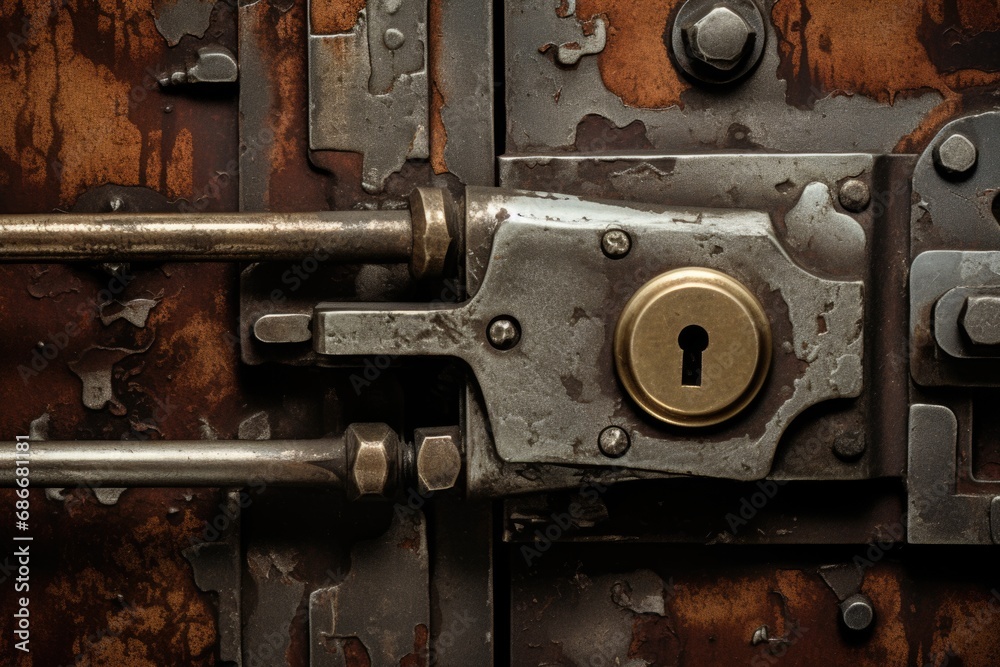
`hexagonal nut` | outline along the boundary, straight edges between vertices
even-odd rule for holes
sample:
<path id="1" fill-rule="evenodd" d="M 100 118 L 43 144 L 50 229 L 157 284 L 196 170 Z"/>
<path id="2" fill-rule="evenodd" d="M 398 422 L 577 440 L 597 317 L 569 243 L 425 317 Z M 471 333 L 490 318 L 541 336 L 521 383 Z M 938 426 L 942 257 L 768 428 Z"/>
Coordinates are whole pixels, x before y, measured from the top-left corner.
<path id="1" fill-rule="evenodd" d="M 453 427 L 419 429 L 415 430 L 416 466 L 418 484 L 421 494 L 449 489 L 455 486 L 462 468 L 462 457 L 460 447 L 460 436 L 457 428 Z"/>
<path id="2" fill-rule="evenodd" d="M 449 220 L 451 212 L 451 199 L 445 190 L 438 188 L 417 188 L 410 194 L 410 203 L 413 240 L 412 256 L 410 267 L 412 276 L 418 280 L 442 275 L 445 269 L 449 252 L 453 242 L 453 227 Z"/>
<path id="3" fill-rule="evenodd" d="M 939 170 L 946 174 L 956 176 L 967 173 L 975 166 L 977 159 L 977 149 L 970 139 L 963 135 L 957 133 L 950 136 L 934 148 L 933 155 L 935 163 Z"/>
<path id="4" fill-rule="evenodd" d="M 755 33 L 741 16 L 726 6 L 716 6 L 695 23 L 683 29 L 690 56 L 723 71 L 732 69 L 737 66 L 747 51 L 747 47 Z"/>
<path id="5" fill-rule="evenodd" d="M 987 346 L 1000 346 L 1000 295 L 978 295 L 967 298 L 961 317 L 961 326 L 973 344 Z"/>
<path id="6" fill-rule="evenodd" d="M 398 481 L 401 449 L 398 434 L 385 424 L 377 423 L 350 424 L 345 434 L 346 442 L 348 470 L 347 489 L 348 497 L 352 499 L 367 497 L 383 497 L 394 492 Z"/>

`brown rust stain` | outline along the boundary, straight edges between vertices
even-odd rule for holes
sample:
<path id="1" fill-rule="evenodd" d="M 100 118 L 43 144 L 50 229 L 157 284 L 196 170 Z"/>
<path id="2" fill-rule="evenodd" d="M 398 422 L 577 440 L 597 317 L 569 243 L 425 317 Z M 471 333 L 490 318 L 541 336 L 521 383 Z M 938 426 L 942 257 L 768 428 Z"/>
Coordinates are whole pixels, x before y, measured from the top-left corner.
<path id="1" fill-rule="evenodd" d="M 639 108 L 683 107 L 681 96 L 690 86 L 681 76 L 670 60 L 663 34 L 669 31 L 670 19 L 682 0 L 578 0 L 576 14 L 585 32 L 593 27 L 594 18 L 603 14 L 608 22 L 607 42 L 604 50 L 597 56 L 599 68 L 605 87 L 620 98 L 628 106 Z"/>
<path id="2" fill-rule="evenodd" d="M 32 492 L 32 508 L 36 523 L 32 547 L 40 557 L 32 560 L 31 600 L 36 632 L 31 646 L 35 665 L 96 664 L 130 667 L 168 664 L 213 665 L 216 636 L 214 610 L 209 597 L 195 588 L 188 565 L 179 552 L 201 529 L 219 499 L 216 491 L 200 490 L 185 498 L 183 489 L 138 489 L 128 491 L 115 508 L 98 505 L 88 493 L 78 502 L 76 513 L 70 514 L 61 502 L 46 500 L 40 490 Z M 13 595 L 0 598 L 0 611 L 12 614 Z M 13 654 L 6 632 L 0 639 L 0 653 Z M 115 525 L 116 540 L 107 541 L 109 524 Z M 177 521 L 166 519 L 169 508 L 176 509 Z M 11 495 L 6 489 L 0 495 Z"/>
<path id="3" fill-rule="evenodd" d="M 227 325 L 231 311 L 227 308 L 211 307 L 212 302 L 198 298 L 199 309 L 190 309 L 184 306 L 194 296 L 192 288 L 164 299 L 152 312 L 147 326 L 159 331 L 159 340 L 153 345 L 154 363 L 159 371 L 169 372 L 169 391 L 200 397 L 194 406 L 199 414 L 190 414 L 192 418 L 207 416 L 233 408 L 237 391 L 234 386 L 238 363 L 234 327 Z M 219 289 L 235 289 L 230 285 L 220 284 Z M 209 297 L 200 293 L 199 297 Z"/>
<path id="4" fill-rule="evenodd" d="M 428 38 L 429 42 L 428 52 L 431 92 L 429 111 L 429 121 L 430 162 L 435 175 L 448 172 L 445 156 L 445 151 L 448 138 L 442 115 L 443 109 L 447 104 L 446 94 L 447 84 L 446 73 L 440 70 L 443 41 L 442 24 L 443 0 L 431 0 L 429 4 Z"/>
<path id="5" fill-rule="evenodd" d="M 167 174 L 167 197 L 176 198 L 193 191 L 194 149 L 192 131 L 185 126 L 178 131 L 173 144 L 169 161 L 170 167 Z"/>
<path id="6" fill-rule="evenodd" d="M 154 156 L 143 156 L 143 145 L 153 145 L 141 127 L 160 110 L 152 102 L 144 108 L 135 102 L 150 95 L 143 68 L 156 66 L 152 44 L 160 41 L 151 18 L 150 0 L 100 1 L 100 10 L 115 18 L 111 21 L 97 20 L 94 8 L 69 0 L 54 12 L 49 2 L 6 3 L 0 17 L 10 20 L 18 11 L 24 14 L 27 26 L 12 57 L 0 60 L 0 155 L 18 166 L 15 177 L 22 188 L 43 188 L 57 182 L 59 206 L 67 207 L 89 187 L 109 183 L 140 186 Z M 171 181 L 184 190 L 168 188 L 170 196 L 186 195 L 191 187 L 191 145 L 185 153 L 172 157 L 165 166 Z M 101 44 L 83 47 L 85 37 Z"/>
<path id="7" fill-rule="evenodd" d="M 418 624 L 414 629 L 414 638 L 413 651 L 400 659 L 399 667 L 426 667 L 428 663 L 428 650 L 429 632 L 427 626 L 423 624 Z"/>
<path id="8" fill-rule="evenodd" d="M 358 12 L 365 8 L 366 0 L 313 0 L 310 5 L 310 16 L 311 30 L 313 34 L 333 34 L 350 32 L 358 22 Z"/>
<path id="9" fill-rule="evenodd" d="M 371 667 L 371 660 L 366 647 L 357 637 L 351 637 L 343 640 L 344 661 L 348 667 Z"/>
<path id="10" fill-rule="evenodd" d="M 311 167 L 308 160 L 309 150 L 308 142 L 307 55 L 306 49 L 287 48 L 289 44 L 304 44 L 306 37 L 306 18 L 305 3 L 298 3 L 288 11 L 278 14 L 272 14 L 273 20 L 261 25 L 261 32 L 256 36 L 263 55 L 264 70 L 261 74 L 269 80 L 273 89 L 269 100 L 271 125 L 269 129 L 273 137 L 270 147 L 271 172 L 267 187 L 268 209 L 274 211 L 323 210 L 331 208 L 327 192 L 330 186 L 329 177 Z"/>
<path id="11" fill-rule="evenodd" d="M 897 572 L 887 569 L 873 568 L 866 572 L 862 590 L 876 605 L 878 631 L 871 636 L 869 650 L 870 654 L 880 656 L 884 665 L 907 665 L 910 648 L 903 617 L 901 583 Z"/>
<path id="12" fill-rule="evenodd" d="M 966 46 L 971 39 L 997 48 L 995 34 L 999 21 L 996 3 L 979 0 L 946 0 L 882 2 L 847 0 L 840 2 L 821 2 L 805 0 L 777 0 L 771 14 L 778 36 L 779 63 L 778 76 L 788 82 L 787 103 L 808 110 L 817 100 L 830 95 L 863 95 L 884 104 L 892 104 L 901 96 L 914 96 L 935 90 L 945 99 L 929 113 L 918 129 L 899 143 L 897 150 L 908 151 L 920 148 L 941 124 L 963 109 L 963 93 L 1000 82 L 998 64 L 989 49 L 972 49 L 972 56 Z"/>

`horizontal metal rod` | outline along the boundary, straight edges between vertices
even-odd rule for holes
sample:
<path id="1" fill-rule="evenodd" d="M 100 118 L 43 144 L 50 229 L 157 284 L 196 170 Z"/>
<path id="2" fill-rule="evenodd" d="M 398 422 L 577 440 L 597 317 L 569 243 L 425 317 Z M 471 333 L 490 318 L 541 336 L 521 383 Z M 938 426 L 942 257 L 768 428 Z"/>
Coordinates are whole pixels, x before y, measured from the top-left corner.
<path id="1" fill-rule="evenodd" d="M 340 211 L 286 214 L 272 213 L 211 213 L 185 214 L 169 213 L 33 214 L 0 216 L 0 261 L 38 263 L 72 261 L 106 262 L 125 261 L 224 261 L 299 260 L 312 256 L 321 261 L 405 263 L 411 261 L 413 234 L 410 212 L 400 211 Z"/>
<path id="2" fill-rule="evenodd" d="M 0 448 L 0 487 L 15 486 L 17 467 L 27 468 L 30 487 L 62 488 L 79 486 L 92 488 L 113 487 L 159 487 L 198 486 L 217 487 L 262 485 L 285 486 L 342 486 L 345 478 L 346 460 L 345 445 L 342 437 L 311 440 L 261 440 L 123 441 L 30 441 L 28 454 L 17 452 L 12 444 Z"/>

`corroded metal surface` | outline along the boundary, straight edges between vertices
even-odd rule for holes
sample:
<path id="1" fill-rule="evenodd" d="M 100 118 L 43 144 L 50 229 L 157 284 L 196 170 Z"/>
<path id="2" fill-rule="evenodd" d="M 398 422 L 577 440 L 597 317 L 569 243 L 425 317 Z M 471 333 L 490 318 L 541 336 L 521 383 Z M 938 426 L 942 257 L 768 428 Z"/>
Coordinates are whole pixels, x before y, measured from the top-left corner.
<path id="1" fill-rule="evenodd" d="M 513 580 L 512 609 L 519 621 L 512 626 L 512 664 L 527 665 L 765 665 L 809 666 L 823 664 L 890 665 L 894 667 L 955 664 L 984 667 L 996 664 L 996 634 L 1000 629 L 1000 592 L 994 587 L 991 558 L 984 552 L 962 551 L 963 572 L 941 577 L 937 559 L 945 557 L 941 550 L 926 550 L 903 563 L 891 546 L 875 544 L 858 548 L 829 549 L 777 563 L 765 551 L 731 548 L 713 554 L 673 548 L 632 549 L 632 555 L 623 561 L 620 546 L 555 548 L 527 568 L 520 553 L 512 553 Z M 866 634 L 853 634 L 838 623 L 838 598 L 819 574 L 822 565 L 858 562 L 865 574 L 860 590 L 874 602 L 875 624 Z"/>
<path id="2" fill-rule="evenodd" d="M 392 629 L 406 667 L 428 664 L 722 664 L 993 665 L 998 659 L 994 553 L 963 548 L 903 547 L 906 401 L 945 405 L 957 419 L 955 453 L 930 467 L 956 473 L 952 498 L 976 497 L 978 540 L 998 539 L 1000 428 L 995 389 L 971 395 L 909 387 L 905 330 L 906 310 L 911 159 L 853 154 L 828 171 L 814 171 L 809 160 L 774 158 L 768 177 L 750 182 L 699 169 L 689 158 L 645 163 L 506 159 L 500 170 L 511 184 L 590 197 L 625 198 L 673 206 L 704 205 L 701 182 L 716 186 L 710 205 L 768 210 L 781 231 L 821 220 L 854 238 L 863 230 L 874 272 L 813 250 L 825 241 L 805 233 L 786 249 L 808 271 L 866 281 L 866 325 L 867 395 L 803 413 L 777 448 L 773 488 L 675 480 L 610 487 L 631 475 L 612 467 L 590 477 L 578 470 L 499 461 L 479 397 L 458 365 L 379 358 L 315 370 L 300 318 L 323 299 L 460 301 L 465 284 L 413 288 L 405 265 L 365 267 L 260 264 L 249 267 L 206 265 L 0 266 L 0 436 L 28 433 L 53 440 L 315 438 L 340 433 L 351 420 L 384 421 L 398 431 L 459 422 L 458 395 L 467 393 L 468 472 L 490 493 L 561 492 L 510 501 L 494 515 L 508 544 L 492 570 L 490 507 L 446 506 L 414 489 L 403 503 L 427 511 L 428 592 L 427 624 Z M 0 6 L 0 213 L 400 210 L 414 186 L 494 185 L 494 121 L 512 152 L 616 152 L 923 152 L 950 120 L 995 106 L 1000 23 L 994 2 L 968 1 L 767 0 L 759 3 L 767 35 L 760 63 L 743 83 L 718 91 L 682 75 L 671 59 L 671 28 L 681 0 L 509 0 L 501 5 L 465 0 L 427 2 L 427 158 L 405 160 L 377 195 L 362 188 L 363 158 L 359 153 L 309 149 L 307 35 L 351 33 L 370 0 L 212 2 L 205 0 L 12 0 Z M 310 593 L 334 588 L 349 577 L 353 543 L 384 539 L 396 508 L 381 503 L 347 509 L 335 495 L 250 487 L 238 496 L 212 489 L 97 489 L 32 490 L 36 553 L 32 574 L 34 665 L 215 665 L 239 652 L 244 665 L 308 665 Z M 848 635 L 824 566 L 859 563 L 876 618 L 868 634 Z M 161 87 L 208 45 L 237 55 L 239 84 Z M 298 343 L 254 339 L 255 319 L 273 311 L 299 318 Z M 494 230 L 484 228 L 469 238 L 469 293 L 480 286 Z M 913 214 L 915 252 L 939 247 L 940 224 L 917 205 Z M 345 665 L 372 665 L 376 649 L 355 636 L 337 640 Z M 974 192 L 982 220 L 992 225 L 999 209 L 989 182 Z M 183 554 L 224 552 L 226 571 L 209 572 Z M 575 504 L 579 511 L 548 547 L 536 539 Z M 850 178 L 869 189 L 866 208 L 843 194 Z M 241 557 L 243 598 L 233 598 L 234 553 Z M 11 565 L 0 556 L 0 587 L 11 585 Z M 10 618 L 15 600 L 0 594 L 0 618 Z M 0 634 L 0 655 L 11 655 L 10 633 Z M 813 486 L 785 479 L 853 480 Z M 406 538 L 394 546 L 401 552 L 424 546 Z M 12 493 L 0 490 L 0 507 L 12 506 Z M 219 607 L 212 588 L 230 587 Z M 751 504 L 776 488 L 764 509 Z"/>

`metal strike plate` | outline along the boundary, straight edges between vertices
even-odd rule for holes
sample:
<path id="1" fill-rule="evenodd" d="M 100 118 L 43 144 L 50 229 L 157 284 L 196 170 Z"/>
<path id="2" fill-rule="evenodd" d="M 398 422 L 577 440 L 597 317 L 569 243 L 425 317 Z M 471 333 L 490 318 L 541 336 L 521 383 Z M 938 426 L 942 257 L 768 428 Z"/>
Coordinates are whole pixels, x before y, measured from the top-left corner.
<path id="1" fill-rule="evenodd" d="M 997 540 L 993 526 L 997 523 L 998 513 L 993 508 L 999 505 L 995 494 L 971 495 L 958 493 L 956 489 L 957 455 L 959 431 L 956 416 L 948 407 L 936 405 L 916 404 L 910 407 L 907 478 L 908 502 L 907 529 L 908 542 L 915 544 L 991 544 Z"/>
<path id="2" fill-rule="evenodd" d="M 976 349 L 965 341 L 961 329 L 963 307 L 966 297 L 1000 292 L 1000 251 L 929 251 L 918 255 L 911 267 L 910 282 L 911 374 L 917 383 L 924 386 L 1000 387 L 1000 356 L 989 357 L 990 348 Z"/>
<path id="3" fill-rule="evenodd" d="M 829 399 L 858 396 L 862 388 L 863 290 L 861 281 L 836 281 L 817 277 L 792 262 L 776 238 L 768 215 L 759 212 L 669 208 L 653 205 L 624 205 L 584 200 L 569 196 L 472 188 L 467 197 L 467 219 L 499 223 L 486 274 L 475 296 L 463 304 L 320 304 L 314 314 L 314 350 L 321 355 L 414 355 L 459 357 L 469 364 L 482 390 L 499 455 L 506 461 L 580 465 L 608 465 L 598 446 L 599 433 L 610 424 L 621 426 L 631 436 L 631 448 L 615 463 L 631 469 L 752 480 L 768 474 L 779 438 L 791 421 L 807 407 Z M 712 429 L 682 430 L 654 422 L 627 398 L 616 379 L 612 354 L 613 331 L 624 304 L 639 287 L 658 274 L 693 263 L 727 273 L 747 286 L 771 313 L 783 313 L 772 321 L 774 369 L 760 395 L 744 414 Z M 487 339 L 487 328 L 496 317 L 507 315 L 519 323 L 521 338 L 511 350 L 496 349 Z M 608 229 L 622 229 L 632 237 L 632 250 L 623 258 L 609 259 L 602 250 L 601 238 Z"/>
<path id="4" fill-rule="evenodd" d="M 362 186 L 369 192 L 380 192 L 389 176 L 400 169 L 408 158 L 425 159 L 429 157 L 427 47 L 427 5 L 425 1 L 386 2 L 370 0 L 358 14 L 350 31 L 326 34 L 327 27 L 311 22 L 309 40 L 309 143 L 312 150 L 352 151 L 363 154 Z"/>

